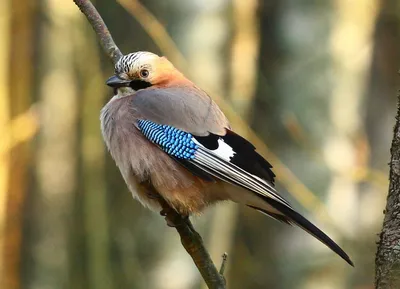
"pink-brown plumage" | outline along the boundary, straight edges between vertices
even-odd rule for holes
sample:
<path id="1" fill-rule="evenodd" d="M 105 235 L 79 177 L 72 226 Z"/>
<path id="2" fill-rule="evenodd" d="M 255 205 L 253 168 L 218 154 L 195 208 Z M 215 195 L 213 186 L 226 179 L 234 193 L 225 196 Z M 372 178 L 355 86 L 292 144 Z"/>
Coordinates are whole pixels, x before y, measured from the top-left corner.
<path id="1" fill-rule="evenodd" d="M 157 118 L 163 115 L 150 116 L 146 110 L 144 102 L 147 96 L 140 100 L 135 101 L 136 94 L 123 97 L 115 97 L 106 104 L 101 113 L 101 124 L 104 140 L 124 179 L 133 195 L 144 205 L 155 210 L 161 209 L 158 202 L 140 185 L 144 182 L 150 181 L 159 194 L 174 208 L 181 214 L 186 215 L 200 212 L 208 205 L 228 198 L 224 190 L 219 190 L 217 182 L 205 181 L 193 175 L 159 148 L 147 140 L 135 126 L 135 120 L 145 117 Z M 207 98 L 201 103 L 213 106 L 207 114 L 213 113 L 213 117 L 221 117 L 220 122 L 228 126 L 228 123 L 214 103 Z M 183 106 L 176 108 L 182 117 L 188 117 L 188 121 L 196 121 L 188 110 Z M 206 133 L 205 129 L 200 129 L 201 121 L 197 120 L 199 126 L 198 133 L 202 134 Z M 186 91 L 193 88 L 180 86 L 176 88 Z M 182 124 L 180 128 L 185 129 L 188 124 Z M 164 111 L 174 113 L 168 109 Z M 192 89 L 197 93 L 197 89 Z"/>

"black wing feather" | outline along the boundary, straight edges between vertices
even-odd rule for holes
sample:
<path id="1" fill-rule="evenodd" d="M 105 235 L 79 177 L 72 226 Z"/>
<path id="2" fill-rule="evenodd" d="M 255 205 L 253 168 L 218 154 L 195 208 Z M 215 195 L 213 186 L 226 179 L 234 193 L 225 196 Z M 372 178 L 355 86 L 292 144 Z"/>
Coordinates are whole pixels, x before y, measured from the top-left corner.
<path id="1" fill-rule="evenodd" d="M 233 149 L 236 153 L 230 160 L 230 162 L 247 171 L 252 174 L 257 176 L 269 182 L 274 186 L 274 181 L 275 175 L 272 170 L 272 165 L 260 155 L 256 151 L 256 149 L 253 144 L 252 144 L 244 138 L 230 130 L 226 128 L 226 135 L 222 136 L 210 133 L 208 136 L 195 136 L 196 140 L 197 140 L 203 145 L 210 150 L 214 150 L 218 148 L 218 140 L 221 139 Z"/>
<path id="2" fill-rule="evenodd" d="M 354 268 L 354 264 L 348 255 L 330 238 L 323 232 L 313 224 L 300 214 L 291 208 L 284 205 L 270 198 L 259 196 L 265 201 L 285 215 L 279 216 L 278 220 L 287 223 L 291 224 L 295 224 L 319 240 L 336 253 Z M 271 213 L 264 211 L 259 208 L 254 208 L 261 211 L 270 215 L 275 218 L 277 217 L 271 215 Z"/>

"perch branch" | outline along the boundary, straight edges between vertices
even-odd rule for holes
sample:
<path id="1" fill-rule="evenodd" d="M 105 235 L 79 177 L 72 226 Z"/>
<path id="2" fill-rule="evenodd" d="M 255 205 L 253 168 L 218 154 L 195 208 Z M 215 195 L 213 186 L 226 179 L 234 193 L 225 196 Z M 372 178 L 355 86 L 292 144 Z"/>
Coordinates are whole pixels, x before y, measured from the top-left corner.
<path id="1" fill-rule="evenodd" d="M 394 129 L 394 134 L 391 146 L 390 174 L 389 179 L 390 181 L 386 207 L 384 220 L 377 251 L 375 262 L 375 275 L 375 289 L 400 288 L 400 224 L 400 94 L 399 92 L 398 101 L 398 105 L 396 119 L 396 123 Z"/>
<path id="2" fill-rule="evenodd" d="M 182 244 L 188 253 L 192 258 L 194 262 L 201 274 L 207 285 L 211 289 L 225 289 L 225 281 L 222 275 L 218 271 L 213 263 L 209 254 L 205 248 L 201 237 L 195 230 L 192 224 L 188 218 L 183 217 L 170 207 L 166 201 L 160 198 L 160 204 L 166 214 L 166 219 L 168 224 L 173 224 L 180 236 Z M 99 38 L 102 48 L 109 58 L 110 57 L 114 64 L 122 57 L 122 53 L 114 42 L 108 29 L 97 10 L 93 5 L 90 0 L 73 0 L 75 3 L 86 17 Z"/>
<path id="3" fill-rule="evenodd" d="M 196 232 L 191 222 L 188 217 L 183 217 L 170 207 L 164 199 L 160 198 L 159 202 L 163 210 L 164 215 L 166 216 L 166 220 L 169 225 L 175 227 L 179 234 L 180 235 L 182 244 L 193 260 L 207 285 L 211 289 L 225 289 L 225 280 L 222 274 L 220 274 L 213 263 L 209 254 L 204 245 L 200 234 Z"/>

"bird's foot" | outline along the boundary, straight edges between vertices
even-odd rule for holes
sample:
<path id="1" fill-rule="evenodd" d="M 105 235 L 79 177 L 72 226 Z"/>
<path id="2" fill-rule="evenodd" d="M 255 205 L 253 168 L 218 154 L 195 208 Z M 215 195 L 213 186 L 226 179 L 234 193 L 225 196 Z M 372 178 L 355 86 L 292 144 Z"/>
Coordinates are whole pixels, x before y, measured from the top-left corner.
<path id="1" fill-rule="evenodd" d="M 174 228 L 183 224 L 184 223 L 186 223 L 189 217 L 187 216 L 183 216 L 181 215 L 173 209 L 171 208 L 164 208 L 160 211 L 160 215 L 165 217 L 166 222 L 169 227 L 174 227 Z"/>
<path id="2" fill-rule="evenodd" d="M 166 217 L 168 213 L 169 209 L 164 209 L 164 208 L 160 211 L 160 215 L 164 217 Z"/>

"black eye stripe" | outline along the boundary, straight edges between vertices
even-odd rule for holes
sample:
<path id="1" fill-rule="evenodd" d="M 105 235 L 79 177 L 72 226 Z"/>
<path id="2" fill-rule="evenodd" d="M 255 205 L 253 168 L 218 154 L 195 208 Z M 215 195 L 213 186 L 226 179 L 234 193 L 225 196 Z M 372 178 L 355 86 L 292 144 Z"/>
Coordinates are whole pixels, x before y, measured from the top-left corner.
<path id="1" fill-rule="evenodd" d="M 136 91 L 138 90 L 147 88 L 152 86 L 152 84 L 146 81 L 142 80 L 135 80 L 130 82 L 129 86 Z"/>

